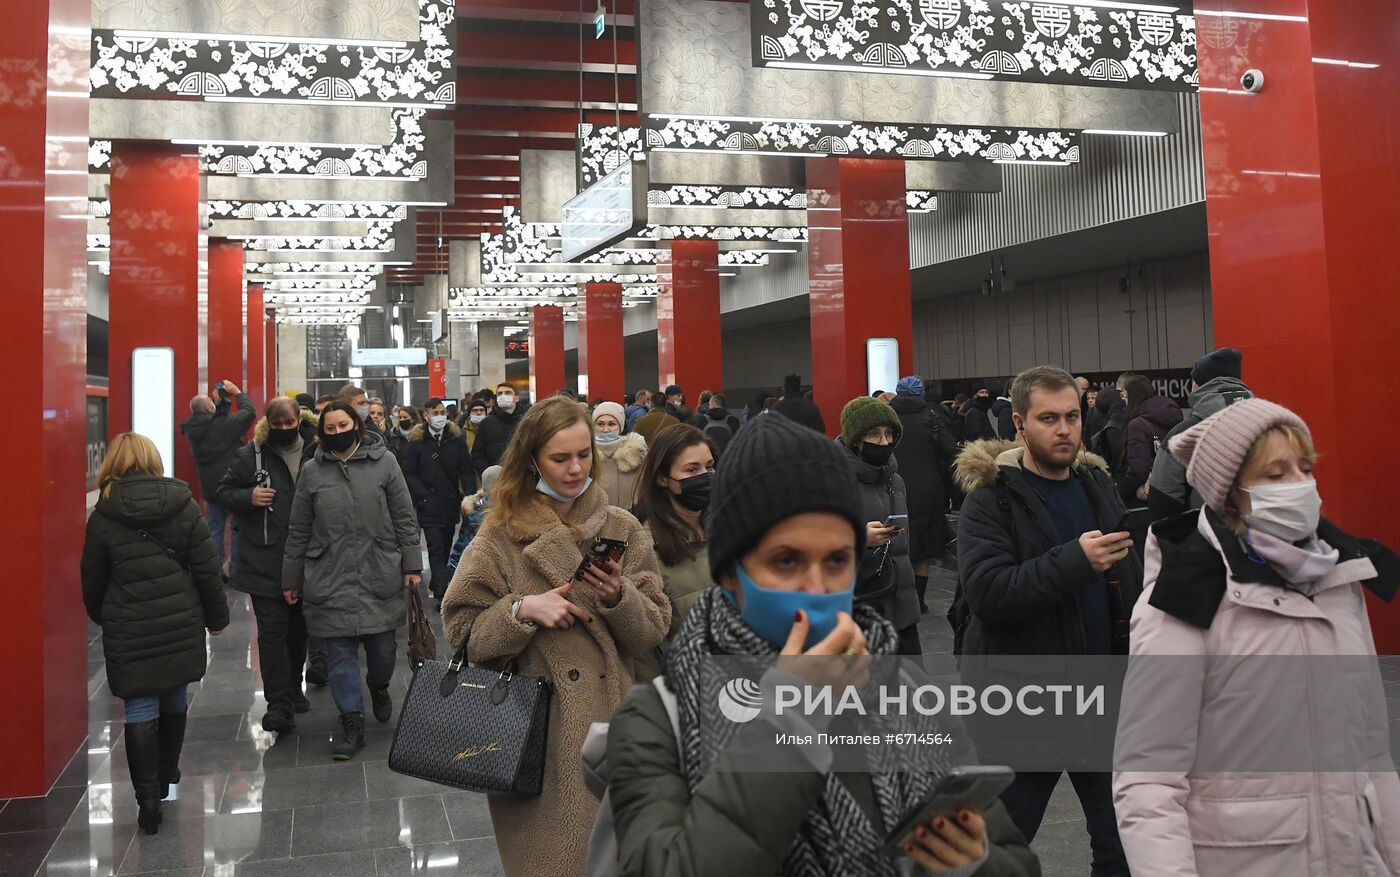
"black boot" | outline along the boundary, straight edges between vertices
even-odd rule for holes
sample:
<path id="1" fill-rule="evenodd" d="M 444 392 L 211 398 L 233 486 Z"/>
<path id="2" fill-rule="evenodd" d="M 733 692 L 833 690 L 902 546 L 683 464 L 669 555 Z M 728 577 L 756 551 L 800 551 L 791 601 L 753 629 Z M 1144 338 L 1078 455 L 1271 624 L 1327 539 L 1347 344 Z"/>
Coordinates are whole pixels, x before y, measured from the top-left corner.
<path id="1" fill-rule="evenodd" d="M 139 808 L 138 825 L 149 835 L 156 834 L 162 818 L 160 810 L 160 756 L 158 720 L 154 719 L 142 722 L 125 724 L 125 742 L 130 776 Z"/>
<path id="2" fill-rule="evenodd" d="M 365 723 L 363 712 L 341 713 L 342 734 L 333 747 L 333 760 L 342 761 L 348 760 L 365 747 L 364 732 Z"/>
<path id="3" fill-rule="evenodd" d="M 915 575 L 915 585 L 920 607 L 921 614 L 926 614 L 929 610 L 926 601 L 926 594 L 929 576 L 925 575 Z"/>
<path id="4" fill-rule="evenodd" d="M 180 780 L 179 761 L 186 731 L 187 717 L 186 712 L 172 713 L 161 712 L 158 720 L 160 791 L 162 800 L 168 798 L 171 785 L 179 784 Z"/>
<path id="5" fill-rule="evenodd" d="M 377 686 L 371 683 L 368 687 L 370 691 L 373 715 L 380 724 L 388 722 L 392 715 L 392 701 L 386 686 Z"/>

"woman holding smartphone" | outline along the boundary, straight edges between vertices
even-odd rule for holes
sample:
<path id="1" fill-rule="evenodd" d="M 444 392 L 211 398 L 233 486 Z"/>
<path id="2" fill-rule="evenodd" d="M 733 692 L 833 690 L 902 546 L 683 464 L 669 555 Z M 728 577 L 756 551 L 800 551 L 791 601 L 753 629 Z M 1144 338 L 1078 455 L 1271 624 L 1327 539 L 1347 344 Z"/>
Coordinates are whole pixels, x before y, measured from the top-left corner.
<path id="1" fill-rule="evenodd" d="M 903 426 L 898 414 L 885 401 L 864 395 L 852 400 L 844 407 L 841 416 L 841 442 L 850 456 L 859 483 L 865 522 L 866 548 L 861 560 L 855 599 L 874 605 L 898 632 L 898 655 L 921 655 L 918 626 L 921 614 L 910 550 L 908 509 L 905 484 L 898 472 L 898 464 L 893 453 L 902 436 Z"/>
<path id="2" fill-rule="evenodd" d="M 520 674 L 544 677 L 553 683 L 542 791 L 538 797 L 487 796 L 504 872 L 512 877 L 574 877 L 583 872 L 597 802 L 584 785 L 579 752 L 592 722 L 607 722 L 633 682 L 631 658 L 650 653 L 666 636 L 671 612 L 649 535 L 629 512 L 609 505 L 598 477 L 593 424 L 585 405 L 553 396 L 532 407 L 521 419 L 502 460 L 500 478 L 493 490 L 491 512 L 463 556 L 441 607 L 445 630 L 454 651 L 470 633 L 468 660 L 498 668 L 514 661 Z M 608 559 L 575 576 L 600 539 L 625 544 L 619 563 Z"/>
<path id="3" fill-rule="evenodd" d="M 870 673 L 866 655 L 893 655 L 897 633 L 874 609 L 853 602 L 854 583 L 867 534 L 860 489 L 844 450 L 822 435 L 781 417 L 761 417 L 745 426 L 728 447 L 714 479 L 708 521 L 708 562 L 714 584 L 699 596 L 668 651 L 664 683 L 674 696 L 679 732 L 674 731 L 666 702 L 654 686 L 636 686 L 611 722 L 606 748 L 620 872 L 628 877 L 730 877 L 753 874 L 799 875 L 824 874 L 889 877 L 934 873 L 966 877 L 1016 877 L 1040 874 L 1038 862 L 998 801 L 981 813 L 970 809 L 933 815 L 899 845 L 903 855 L 892 859 L 881 850 L 887 835 L 929 798 L 949 769 L 971 753 L 941 750 L 938 769 L 903 773 L 832 773 L 830 751 L 796 746 L 774 749 L 762 772 L 728 763 L 745 740 L 772 742 L 776 733 L 799 731 L 769 708 L 744 725 L 718 714 L 733 673 L 710 656 L 741 656 L 778 658 L 759 683 L 765 703 L 771 703 L 776 684 L 863 685 Z M 855 661 L 808 660 L 826 656 L 847 656 Z"/>

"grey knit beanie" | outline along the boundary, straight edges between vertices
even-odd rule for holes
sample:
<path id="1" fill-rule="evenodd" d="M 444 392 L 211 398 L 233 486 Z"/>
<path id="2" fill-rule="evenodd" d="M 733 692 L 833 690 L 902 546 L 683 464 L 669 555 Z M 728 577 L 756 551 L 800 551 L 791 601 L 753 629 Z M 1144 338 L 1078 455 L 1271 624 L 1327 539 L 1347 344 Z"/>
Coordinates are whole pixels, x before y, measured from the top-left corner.
<path id="1" fill-rule="evenodd" d="M 857 556 L 864 550 L 865 526 L 861 493 L 847 452 L 826 436 L 781 416 L 765 415 L 750 421 L 729 443 L 717 469 L 707 518 L 708 555 L 712 576 L 717 582 L 721 574 L 731 570 L 737 561 L 759 543 L 770 528 L 788 518 L 807 512 L 832 512 L 850 521 L 855 531 Z"/>
<path id="2" fill-rule="evenodd" d="M 1310 436 L 1310 432 L 1302 419 L 1286 408 L 1263 399 L 1253 398 L 1235 403 L 1171 439 L 1169 448 L 1174 457 L 1186 467 L 1187 482 L 1200 493 L 1205 503 L 1216 512 L 1223 514 L 1229 494 L 1255 441 L 1271 429 L 1285 425 L 1297 427 Z"/>

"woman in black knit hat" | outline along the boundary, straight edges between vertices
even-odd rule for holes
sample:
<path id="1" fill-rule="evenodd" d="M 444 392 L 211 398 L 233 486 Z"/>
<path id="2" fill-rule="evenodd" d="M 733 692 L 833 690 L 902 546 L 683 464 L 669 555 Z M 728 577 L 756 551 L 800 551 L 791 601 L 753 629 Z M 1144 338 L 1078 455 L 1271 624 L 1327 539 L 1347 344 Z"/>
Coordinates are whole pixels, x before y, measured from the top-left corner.
<path id="1" fill-rule="evenodd" d="M 771 705 L 776 683 L 832 686 L 839 692 L 866 683 L 871 668 L 857 656 L 895 654 L 896 632 L 873 608 L 853 603 L 855 580 L 867 533 L 861 493 L 845 449 L 825 436 L 782 417 L 760 417 L 738 432 L 716 471 L 707 522 L 710 573 L 717 583 L 701 594 L 670 646 L 662 683 L 634 687 L 611 720 L 606 750 L 621 875 L 720 877 L 754 874 L 892 877 L 932 873 L 984 877 L 1040 874 L 1039 865 L 999 802 L 981 814 L 969 809 L 937 816 L 917 829 L 898 861 L 879 851 L 886 834 L 933 789 L 959 753 L 941 750 L 931 768 L 903 773 L 834 774 L 830 749 L 797 746 L 765 750 L 764 772 L 743 771 L 725 760 L 752 744 L 793 728 L 794 716 L 764 709 L 735 720 L 722 699 L 737 682 L 711 656 L 853 656 L 853 661 L 788 661 L 765 671 L 756 691 Z"/>

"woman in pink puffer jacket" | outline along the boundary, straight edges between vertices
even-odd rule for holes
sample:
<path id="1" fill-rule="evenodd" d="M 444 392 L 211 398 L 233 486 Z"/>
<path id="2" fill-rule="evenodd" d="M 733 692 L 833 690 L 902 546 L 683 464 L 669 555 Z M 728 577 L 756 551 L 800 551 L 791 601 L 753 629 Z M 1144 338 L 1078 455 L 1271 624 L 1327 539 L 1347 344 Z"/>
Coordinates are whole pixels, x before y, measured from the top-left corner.
<path id="1" fill-rule="evenodd" d="M 1390 602 L 1400 579 L 1400 558 L 1378 543 L 1349 536 L 1320 517 L 1321 502 L 1312 473 L 1315 454 L 1307 426 L 1289 410 L 1256 398 L 1233 405 L 1173 439 L 1169 451 L 1186 465 L 1188 480 L 1206 501 L 1206 508 L 1155 524 L 1146 550 L 1146 588 L 1132 615 L 1129 668 L 1115 752 L 1115 806 L 1122 840 L 1134 877 L 1400 877 L 1400 784 L 1389 749 L 1387 715 L 1363 591 Z"/>

